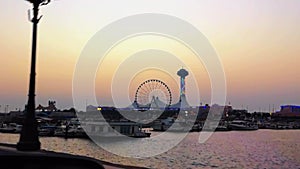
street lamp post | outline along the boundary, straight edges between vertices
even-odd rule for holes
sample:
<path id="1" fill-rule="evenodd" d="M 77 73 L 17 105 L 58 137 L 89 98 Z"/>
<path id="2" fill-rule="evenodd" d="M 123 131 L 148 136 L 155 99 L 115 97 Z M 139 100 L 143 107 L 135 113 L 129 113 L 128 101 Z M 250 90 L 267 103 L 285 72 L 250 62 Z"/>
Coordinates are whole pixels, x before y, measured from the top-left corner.
<path id="1" fill-rule="evenodd" d="M 35 86 L 36 64 L 36 57 L 37 35 L 37 27 L 38 23 L 41 18 L 42 17 L 38 18 L 39 7 L 42 5 L 46 5 L 51 1 L 49 0 L 26 0 L 33 4 L 33 19 L 32 17 L 31 21 L 33 24 L 32 46 L 31 65 L 30 75 L 29 90 L 27 108 L 24 122 L 21 133 L 19 142 L 17 144 L 17 149 L 23 151 L 30 151 L 39 150 L 40 148 L 40 144 L 38 136 L 37 123 L 36 119 L 35 118 Z"/>

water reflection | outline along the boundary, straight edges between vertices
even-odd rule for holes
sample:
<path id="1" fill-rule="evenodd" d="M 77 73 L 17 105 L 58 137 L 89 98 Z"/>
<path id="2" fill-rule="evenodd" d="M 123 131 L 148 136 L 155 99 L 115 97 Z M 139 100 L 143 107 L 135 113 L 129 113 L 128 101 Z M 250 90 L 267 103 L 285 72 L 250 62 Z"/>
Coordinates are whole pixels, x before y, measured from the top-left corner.
<path id="1" fill-rule="evenodd" d="M 42 148 L 48 150 L 88 156 L 106 161 L 128 165 L 133 165 L 154 168 L 198 168 L 202 167 L 207 168 L 300 168 L 300 162 L 299 158 L 300 154 L 300 130 L 259 130 L 255 131 L 242 131 L 216 132 L 208 141 L 202 144 L 197 143 L 199 133 L 195 132 L 189 133 L 185 139 L 174 148 L 167 152 L 154 157 L 139 159 L 121 157 L 110 153 L 97 146 L 89 140 L 85 139 L 68 139 L 52 137 L 43 137 L 40 139 L 42 143 Z M 17 143 L 19 135 L 14 134 L 4 134 L 0 133 L 0 142 Z M 123 149 L 124 153 L 131 153 L 133 148 L 145 153 L 149 153 L 147 149 L 142 147 L 135 147 L 133 142 L 126 142 L 128 149 Z M 109 143 L 109 140 L 106 140 L 108 145 L 118 149 L 118 142 L 113 142 Z M 157 149 L 166 146 L 155 143 Z M 152 135 L 161 134 L 158 132 L 153 132 Z M 141 138 L 146 142 L 150 138 Z"/>

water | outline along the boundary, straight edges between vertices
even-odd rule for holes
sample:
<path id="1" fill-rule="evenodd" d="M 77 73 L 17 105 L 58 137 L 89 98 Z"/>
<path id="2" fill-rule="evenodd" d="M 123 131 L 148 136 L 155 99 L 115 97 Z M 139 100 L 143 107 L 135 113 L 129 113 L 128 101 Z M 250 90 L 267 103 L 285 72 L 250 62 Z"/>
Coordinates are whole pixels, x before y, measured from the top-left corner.
<path id="1" fill-rule="evenodd" d="M 40 138 L 43 149 L 48 150 L 87 156 L 110 162 L 128 165 L 133 165 L 154 168 L 261 168 L 287 168 L 292 169 L 300 168 L 300 130 L 259 130 L 255 131 L 242 131 L 216 132 L 206 143 L 200 144 L 198 142 L 199 133 L 195 132 L 191 133 L 179 144 L 174 148 L 167 152 L 154 157 L 143 159 L 137 159 L 121 157 L 110 153 L 100 148 L 90 141 L 82 139 L 70 139 L 66 140 L 62 138 L 48 137 L 44 137 Z M 20 137 L 15 134 L 6 134 L 0 133 L 0 142 L 5 143 L 16 143 Z"/>

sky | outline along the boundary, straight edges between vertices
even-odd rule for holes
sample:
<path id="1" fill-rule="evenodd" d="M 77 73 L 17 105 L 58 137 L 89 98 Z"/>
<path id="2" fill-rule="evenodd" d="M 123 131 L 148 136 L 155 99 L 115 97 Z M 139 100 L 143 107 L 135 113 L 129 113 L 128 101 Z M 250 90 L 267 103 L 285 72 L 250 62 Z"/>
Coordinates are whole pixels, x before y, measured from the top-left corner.
<path id="1" fill-rule="evenodd" d="M 37 71 L 36 104 L 47 105 L 48 100 L 55 100 L 58 108 L 63 109 L 72 107 L 72 80 L 77 61 L 86 44 L 97 32 L 107 25 L 127 16 L 145 13 L 156 13 L 169 15 L 177 17 L 191 24 L 204 34 L 218 54 L 222 63 L 226 77 L 227 91 L 227 102 L 236 108 L 247 108 L 251 111 L 269 111 L 269 105 L 278 111 L 280 105 L 289 104 L 300 105 L 300 68 L 299 64 L 300 54 L 300 0 L 228 0 L 224 1 L 214 0 L 165 0 L 161 1 L 145 0 L 124 0 L 120 1 L 84 0 L 53 0 L 49 5 L 41 7 L 40 12 L 43 17 L 39 24 L 37 57 Z M 191 58 L 193 53 L 175 40 L 159 36 L 148 36 L 130 38 L 114 47 L 105 57 L 106 63 L 99 66 L 95 81 L 95 92 L 100 105 L 111 104 L 109 96 L 123 86 L 126 80 L 130 81 L 129 86 L 125 92 L 120 92 L 118 98 L 127 97 L 131 100 L 139 84 L 150 78 L 160 78 L 168 84 L 174 95 L 174 103 L 178 97 L 179 89 L 179 79 L 175 72 L 183 66 L 181 62 L 176 61 L 176 57 L 180 58 L 191 73 L 187 78 L 187 93 L 188 99 L 192 104 L 203 103 L 210 103 L 211 95 L 211 82 L 207 71 L 202 62 L 194 62 Z M 8 104 L 9 110 L 23 109 L 27 101 L 31 46 L 32 27 L 28 19 L 27 10 L 32 8 L 30 2 L 15 0 L 1 0 L 0 5 L 0 18 L 1 22 L 0 41 L 0 54 L 1 58 L 0 75 L 0 113 Z M 159 72 L 159 70 L 138 71 L 134 77 L 127 77 L 125 70 L 132 70 L 138 64 L 145 64 L 152 53 L 158 52 L 158 61 L 163 62 L 163 58 L 174 57 L 173 65 L 166 68 L 167 72 Z M 147 50 L 151 48 L 161 50 L 144 53 L 136 53 L 142 49 Z M 198 88 L 201 96 L 197 99 L 193 95 Z"/>

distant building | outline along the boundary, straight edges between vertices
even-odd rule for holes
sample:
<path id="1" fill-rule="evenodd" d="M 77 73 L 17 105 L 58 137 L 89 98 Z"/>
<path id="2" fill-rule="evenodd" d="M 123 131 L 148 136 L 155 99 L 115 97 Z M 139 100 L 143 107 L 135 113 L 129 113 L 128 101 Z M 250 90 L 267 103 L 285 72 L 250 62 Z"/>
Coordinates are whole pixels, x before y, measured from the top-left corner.
<path id="1" fill-rule="evenodd" d="M 54 119 L 60 120 L 65 119 L 69 119 L 76 118 L 76 112 L 72 111 L 54 111 L 56 112 L 52 112 L 48 117 Z"/>
<path id="2" fill-rule="evenodd" d="M 36 109 L 36 116 L 40 118 L 41 117 L 45 118 L 49 118 L 57 120 L 69 119 L 74 118 L 76 117 L 76 113 L 75 109 L 72 108 L 68 110 L 62 110 L 64 111 L 59 110 L 56 106 L 56 102 L 54 101 L 48 101 L 48 106 L 43 106 L 39 104 Z"/>
<path id="3" fill-rule="evenodd" d="M 54 101 L 49 101 L 48 104 L 48 106 L 43 106 L 39 104 L 37 108 L 36 107 L 36 111 L 41 112 L 50 112 L 57 111 L 58 110 L 55 105 L 57 103 Z"/>
<path id="4" fill-rule="evenodd" d="M 283 105 L 282 107 L 281 105 L 281 109 L 280 111 L 273 114 L 272 115 L 272 116 L 283 117 L 300 117 L 300 106 L 292 105 Z"/>
<path id="5" fill-rule="evenodd" d="M 97 109 L 98 107 L 92 105 L 88 105 L 86 108 L 86 112 L 92 112 L 97 111 Z"/>

